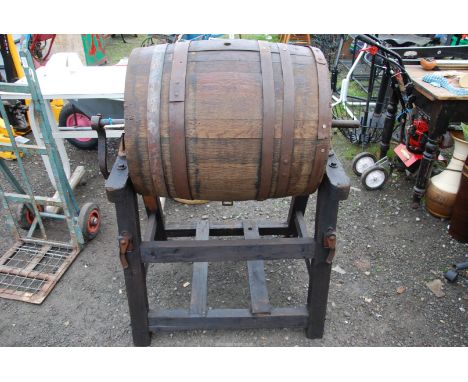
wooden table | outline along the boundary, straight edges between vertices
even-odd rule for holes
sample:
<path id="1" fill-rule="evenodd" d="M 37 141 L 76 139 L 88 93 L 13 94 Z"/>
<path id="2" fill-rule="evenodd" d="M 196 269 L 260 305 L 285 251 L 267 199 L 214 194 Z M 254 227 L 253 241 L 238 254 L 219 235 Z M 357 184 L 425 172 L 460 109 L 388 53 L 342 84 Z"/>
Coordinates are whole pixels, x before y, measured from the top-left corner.
<path id="1" fill-rule="evenodd" d="M 126 65 L 98 66 L 86 66 L 82 64 L 76 53 L 56 53 L 51 57 L 46 66 L 35 69 L 41 90 L 44 99 L 106 99 L 123 100 L 124 94 L 126 71 Z M 2 93 L 2 99 L 26 99 L 31 98 L 29 94 L 20 95 L 16 94 Z M 16 84 L 25 84 L 27 79 L 23 78 L 16 82 Z"/>
<path id="2" fill-rule="evenodd" d="M 468 74 L 468 69 L 461 70 L 459 69 L 450 70 L 432 71 L 428 71 L 424 70 L 418 65 L 416 66 L 407 66 L 406 69 L 415 87 L 415 90 L 426 98 L 431 101 L 468 101 L 468 95 L 462 96 L 457 96 L 445 89 L 440 87 L 436 87 L 422 80 L 423 77 L 428 74 L 436 74 L 446 72 L 454 71 L 459 73 Z M 452 85 L 457 86 L 457 80 L 450 81 L 448 82 L 452 82 Z"/>
<path id="3" fill-rule="evenodd" d="M 426 144 L 413 192 L 413 208 L 417 208 L 424 194 L 431 174 L 433 162 L 439 152 L 439 145 L 440 139 L 447 130 L 449 123 L 454 122 L 464 122 L 468 121 L 468 96 L 458 96 L 451 93 L 447 90 L 443 88 L 439 88 L 423 81 L 422 78 L 427 74 L 435 74 L 435 71 L 425 71 L 418 65 L 416 66 L 407 66 L 406 69 L 415 87 L 414 92 L 416 97 L 415 102 L 416 107 L 427 115 L 429 119 L 429 133 L 428 140 Z M 468 73 L 468 70 L 455 70 L 458 72 Z"/>

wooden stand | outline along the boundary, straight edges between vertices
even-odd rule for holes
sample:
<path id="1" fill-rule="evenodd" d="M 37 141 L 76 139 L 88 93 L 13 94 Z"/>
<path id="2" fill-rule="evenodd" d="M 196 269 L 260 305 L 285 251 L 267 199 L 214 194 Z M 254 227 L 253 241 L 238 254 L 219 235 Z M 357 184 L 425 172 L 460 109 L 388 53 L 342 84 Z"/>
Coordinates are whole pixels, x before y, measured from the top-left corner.
<path id="1" fill-rule="evenodd" d="M 319 338 L 323 336 L 331 268 L 336 242 L 336 226 L 339 202 L 347 198 L 349 190 L 349 180 L 334 154 L 330 152 L 326 173 L 319 187 L 315 217 L 315 237 L 308 236 L 304 215 L 309 195 L 292 197 L 287 223 L 258 222 L 249 220 L 231 224 L 211 224 L 205 220 L 187 225 L 166 226 L 158 199 L 154 211 L 148 211 L 147 229 L 142 237 L 140 230 L 137 196 L 129 179 L 126 158 L 119 155 L 106 182 L 107 196 L 115 204 L 119 234 L 120 258 L 124 271 L 134 344 L 138 346 L 148 346 L 151 341 L 150 333 L 160 330 L 221 329 L 304 327 L 308 338 Z M 146 267 L 148 263 L 170 263 L 175 262 L 193 262 L 192 290 L 190 307 L 184 309 L 164 310 L 149 310 L 146 283 Z M 207 309 L 207 289 L 208 263 L 217 261 L 247 261 L 251 303 L 251 309 Z M 264 269 L 263 260 L 278 260 L 287 258 L 305 259 L 309 275 L 309 286 L 306 306 L 292 308 L 277 308 L 270 305 Z M 210 240 L 219 236 L 244 236 L 242 240 Z M 194 237 L 195 240 L 168 240 L 175 237 Z M 283 236 L 280 238 L 261 238 L 270 235 Z"/>

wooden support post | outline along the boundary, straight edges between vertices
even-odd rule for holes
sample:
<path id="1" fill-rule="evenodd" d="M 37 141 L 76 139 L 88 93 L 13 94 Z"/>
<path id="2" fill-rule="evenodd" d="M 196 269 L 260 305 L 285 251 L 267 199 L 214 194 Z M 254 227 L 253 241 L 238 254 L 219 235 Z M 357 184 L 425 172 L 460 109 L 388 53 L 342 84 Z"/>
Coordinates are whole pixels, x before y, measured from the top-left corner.
<path id="1" fill-rule="evenodd" d="M 296 229 L 295 221 L 296 213 L 300 212 L 303 216 L 304 215 L 308 203 L 309 195 L 305 195 L 301 196 L 292 197 L 290 205 L 288 216 L 288 229 L 291 234 L 296 237 L 299 235 Z"/>
<path id="2" fill-rule="evenodd" d="M 330 279 L 332 255 L 334 250 L 326 247 L 326 237 L 335 232 L 337 220 L 339 201 L 347 198 L 350 186 L 348 177 L 347 177 L 335 156 L 331 153 L 328 161 L 326 174 L 321 183 L 318 192 L 315 222 L 315 238 L 316 244 L 315 251 L 315 255 L 311 262 L 309 273 L 309 287 L 307 303 L 308 303 L 309 315 L 306 331 L 307 337 L 313 339 L 323 337 Z"/>
<path id="3" fill-rule="evenodd" d="M 165 229 L 165 224 L 162 204 L 160 197 L 143 196 L 143 199 L 149 222 L 152 224 L 148 227 L 147 231 L 152 230 L 152 235 L 149 236 L 145 235 L 144 238 L 145 241 L 158 240 L 167 240 L 167 237 Z"/>
<path id="4" fill-rule="evenodd" d="M 121 259 L 126 260 L 127 264 L 123 262 L 127 296 L 131 321 L 134 346 L 148 346 L 151 341 L 150 333 L 148 323 L 148 305 L 146 279 L 146 270 L 144 265 L 141 260 L 140 251 L 141 235 L 140 228 L 137 196 L 129 179 L 127 167 L 125 159 L 118 157 L 115 163 L 111 174 L 106 182 L 106 189 L 109 200 L 115 203 L 117 218 L 119 235 L 123 236 L 126 235 L 131 243 L 126 249 L 121 247 Z"/>
<path id="5" fill-rule="evenodd" d="M 270 314 L 271 310 L 269 299 L 263 260 L 252 260 L 248 261 L 247 260 L 249 285 L 251 298 L 251 310 L 252 314 Z M 246 240 L 260 238 L 258 227 L 255 221 L 244 221 L 244 234 Z"/>
<path id="6" fill-rule="evenodd" d="M 193 262 L 193 268 L 192 285 L 190 309 L 190 313 L 194 315 L 205 316 L 207 311 L 207 286 L 208 266 L 208 262 Z M 196 240 L 209 240 L 209 222 L 205 220 L 198 221 L 196 232 Z"/>

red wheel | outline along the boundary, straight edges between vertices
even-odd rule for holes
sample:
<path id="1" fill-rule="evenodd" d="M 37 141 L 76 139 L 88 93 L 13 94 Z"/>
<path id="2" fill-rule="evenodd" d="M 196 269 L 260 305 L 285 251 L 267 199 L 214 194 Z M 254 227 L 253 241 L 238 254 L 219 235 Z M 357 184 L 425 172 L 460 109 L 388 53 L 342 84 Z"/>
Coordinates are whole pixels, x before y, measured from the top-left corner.
<path id="1" fill-rule="evenodd" d="M 16 217 L 16 221 L 19 227 L 26 230 L 29 230 L 35 218 L 34 210 L 30 210 L 26 204 L 19 204 L 18 206 L 17 204 Z M 37 205 L 37 210 L 38 208 L 39 212 L 43 212 L 45 208 L 41 205 Z"/>
<path id="2" fill-rule="evenodd" d="M 35 218 L 35 214 L 31 211 L 28 209 L 26 209 L 25 217 L 27 222 L 29 226 L 31 226 Z"/>
<path id="3" fill-rule="evenodd" d="M 59 120 L 59 126 L 74 127 L 87 127 L 91 126 L 91 122 L 89 117 L 80 110 L 72 105 L 71 103 L 67 103 L 60 111 Z M 93 149 L 97 147 L 97 138 L 67 138 L 68 141 L 75 146 L 81 149 Z"/>
<path id="4" fill-rule="evenodd" d="M 77 111 L 66 118 L 66 124 L 64 124 L 68 127 L 87 127 L 91 126 L 91 120 L 85 115 L 80 112 Z M 82 142 L 88 142 L 92 140 L 92 138 L 75 138 L 77 141 Z"/>
<path id="5" fill-rule="evenodd" d="M 94 203 L 85 203 L 81 209 L 79 215 L 78 219 L 78 223 L 82 232 L 83 236 L 86 241 L 92 240 L 98 234 L 100 227 L 101 217 L 99 207 Z"/>

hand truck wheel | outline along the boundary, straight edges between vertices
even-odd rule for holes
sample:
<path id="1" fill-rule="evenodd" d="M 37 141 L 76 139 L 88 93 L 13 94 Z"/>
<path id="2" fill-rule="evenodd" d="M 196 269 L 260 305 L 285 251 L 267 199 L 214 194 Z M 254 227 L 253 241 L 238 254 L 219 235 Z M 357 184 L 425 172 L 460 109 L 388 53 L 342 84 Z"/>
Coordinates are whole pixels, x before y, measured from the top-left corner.
<path id="1" fill-rule="evenodd" d="M 362 173 L 361 178 L 361 182 L 365 189 L 371 191 L 376 190 L 382 188 L 388 179 L 389 173 L 383 166 L 379 165 L 375 165 L 368 168 Z"/>
<path id="2" fill-rule="evenodd" d="M 25 230 L 29 230 L 35 218 L 35 215 L 34 210 L 25 203 L 21 204 L 16 205 L 16 222 L 20 228 L 24 229 Z M 43 212 L 45 208 L 41 205 L 37 205 L 37 210 L 38 208 L 39 212 Z"/>
<path id="3" fill-rule="evenodd" d="M 101 219 L 100 210 L 98 206 L 94 203 L 85 203 L 80 210 L 78 218 L 78 224 L 82 232 L 85 241 L 89 241 L 93 239 L 98 234 L 100 227 Z"/>
<path id="4" fill-rule="evenodd" d="M 377 161 L 376 157 L 372 154 L 368 152 L 363 152 L 359 154 L 358 154 L 353 158 L 352 165 L 353 172 L 358 176 L 361 176 L 365 170 L 374 165 Z"/>

